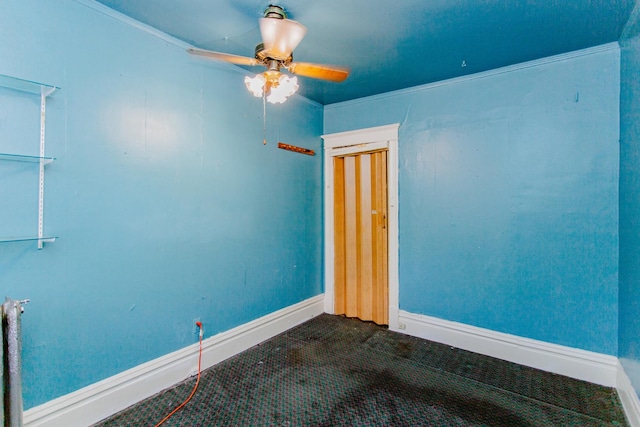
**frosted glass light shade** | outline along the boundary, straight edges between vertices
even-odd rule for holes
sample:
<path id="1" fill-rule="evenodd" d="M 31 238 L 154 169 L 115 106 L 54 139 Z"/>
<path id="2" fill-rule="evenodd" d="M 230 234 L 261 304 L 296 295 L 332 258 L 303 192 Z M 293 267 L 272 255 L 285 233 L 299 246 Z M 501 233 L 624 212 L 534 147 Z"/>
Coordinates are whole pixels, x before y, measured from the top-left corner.
<path id="1" fill-rule="evenodd" d="M 269 57 L 276 59 L 284 60 L 288 58 L 306 34 L 307 29 L 301 24 L 295 21 L 286 19 L 266 18 L 260 18 L 259 24 L 265 51 Z"/>
<path id="2" fill-rule="evenodd" d="M 262 97 L 266 86 L 267 94 L 267 101 L 273 104 L 284 103 L 287 99 L 287 98 L 295 93 L 299 87 L 297 81 L 297 77 L 289 77 L 288 75 L 282 74 L 278 77 L 277 83 L 268 83 L 263 74 L 259 74 L 252 78 L 246 76 L 244 80 L 247 88 L 255 97 Z"/>
<path id="3" fill-rule="evenodd" d="M 287 98 L 295 93 L 299 87 L 297 83 L 297 77 L 290 77 L 282 73 L 278 80 L 278 85 L 271 87 L 269 96 L 267 97 L 267 101 L 273 104 L 284 103 L 287 99 Z"/>
<path id="4" fill-rule="evenodd" d="M 263 90 L 266 80 L 262 74 L 258 74 L 253 78 L 246 76 L 244 80 L 247 89 L 256 97 L 262 97 L 263 94 Z"/>

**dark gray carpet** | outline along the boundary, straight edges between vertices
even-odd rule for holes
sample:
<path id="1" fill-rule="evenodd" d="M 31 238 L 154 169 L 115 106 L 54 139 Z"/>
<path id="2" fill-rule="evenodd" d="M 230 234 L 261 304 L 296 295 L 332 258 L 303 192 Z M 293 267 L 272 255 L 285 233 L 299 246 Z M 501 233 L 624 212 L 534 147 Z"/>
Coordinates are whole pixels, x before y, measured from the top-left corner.
<path id="1" fill-rule="evenodd" d="M 568 378 L 389 331 L 377 325 L 337 316 L 321 315 L 203 372 L 199 388 L 192 400 L 162 426 L 509 426 L 627 426 L 616 390 Z M 122 426 L 153 426 L 189 396 L 195 382 L 193 378 L 129 408 L 96 425 L 101 427 Z"/>

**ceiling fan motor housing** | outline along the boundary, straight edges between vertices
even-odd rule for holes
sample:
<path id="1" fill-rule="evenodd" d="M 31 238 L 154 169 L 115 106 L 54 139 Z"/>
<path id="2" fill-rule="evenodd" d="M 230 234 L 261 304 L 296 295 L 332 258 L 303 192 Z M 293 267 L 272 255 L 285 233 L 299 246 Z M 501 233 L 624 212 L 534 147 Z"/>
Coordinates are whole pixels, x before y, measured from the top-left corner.
<path id="1" fill-rule="evenodd" d="M 292 62 L 293 58 L 292 54 L 285 58 L 280 57 L 276 58 L 269 56 L 269 52 L 266 51 L 264 47 L 264 43 L 261 43 L 255 46 L 255 58 L 263 64 L 263 65 L 268 66 L 268 62 L 275 59 L 281 63 L 281 65 L 287 65 Z"/>

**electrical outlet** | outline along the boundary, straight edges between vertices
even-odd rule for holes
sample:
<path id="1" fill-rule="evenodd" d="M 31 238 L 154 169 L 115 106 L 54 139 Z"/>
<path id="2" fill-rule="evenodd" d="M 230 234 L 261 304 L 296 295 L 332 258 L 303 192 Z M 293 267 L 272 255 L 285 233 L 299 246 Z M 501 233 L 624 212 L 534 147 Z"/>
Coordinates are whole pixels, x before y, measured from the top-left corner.
<path id="1" fill-rule="evenodd" d="M 196 318 L 194 318 L 192 324 L 194 329 L 194 334 L 197 335 L 200 333 L 200 329 L 197 325 L 198 322 L 202 322 L 201 321 L 200 317 Z"/>
<path id="2" fill-rule="evenodd" d="M 406 328 L 406 324 L 402 323 L 399 323 L 398 325 L 398 329 L 403 330 L 407 329 Z"/>

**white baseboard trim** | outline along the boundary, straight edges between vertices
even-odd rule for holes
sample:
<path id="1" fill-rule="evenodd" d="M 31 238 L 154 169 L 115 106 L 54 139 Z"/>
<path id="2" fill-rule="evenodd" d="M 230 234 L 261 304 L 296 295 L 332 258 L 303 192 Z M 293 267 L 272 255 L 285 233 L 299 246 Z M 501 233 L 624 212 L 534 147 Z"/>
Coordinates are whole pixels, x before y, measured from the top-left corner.
<path id="1" fill-rule="evenodd" d="M 84 427 L 97 422 L 169 387 L 196 373 L 199 347 L 197 343 L 138 366 L 74 392 L 25 411 L 24 416 L 24 427 L 49 426 Z M 211 337 L 203 341 L 202 370 L 214 365 L 324 312 L 324 295 L 319 295 Z"/>
<path id="2" fill-rule="evenodd" d="M 414 314 L 400 310 L 399 315 L 399 332 L 512 362 L 554 373 L 610 387 L 616 387 L 617 376 L 619 363 L 617 357 L 521 337 L 423 315 Z"/>
<path id="3" fill-rule="evenodd" d="M 637 393 L 634 389 L 630 380 L 622 365 L 618 364 L 617 383 L 617 391 L 629 423 L 631 427 L 640 427 L 640 400 Z"/>

